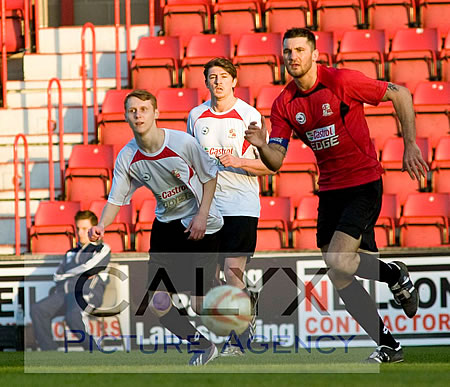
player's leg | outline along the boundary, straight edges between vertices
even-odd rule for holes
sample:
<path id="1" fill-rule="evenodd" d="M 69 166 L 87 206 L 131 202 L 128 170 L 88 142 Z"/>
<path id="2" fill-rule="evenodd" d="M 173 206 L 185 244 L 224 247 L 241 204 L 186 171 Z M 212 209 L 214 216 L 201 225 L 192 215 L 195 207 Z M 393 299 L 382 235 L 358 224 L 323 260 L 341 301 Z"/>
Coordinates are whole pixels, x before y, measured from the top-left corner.
<path id="1" fill-rule="evenodd" d="M 364 288 L 354 277 L 362 261 L 358 251 L 364 239 L 364 244 L 376 251 L 375 240 L 366 241 L 365 230 L 372 227 L 375 223 L 381 206 L 381 191 L 377 184 L 370 185 L 329 192 L 320 193 L 318 227 L 318 245 L 322 251 L 329 270 L 328 274 L 345 305 L 346 309 L 364 329 L 377 344 L 395 349 L 400 347 L 382 321 L 378 313 L 375 302 Z M 395 272 L 388 267 L 389 274 L 395 276 Z M 379 270 L 377 266 L 377 274 L 379 278 Z"/>
<path id="2" fill-rule="evenodd" d="M 31 306 L 31 315 L 34 334 L 37 342 L 41 350 L 45 351 L 48 350 L 55 350 L 59 347 L 54 341 L 52 335 L 51 322 L 54 317 L 64 314 L 64 293 L 60 292 L 55 292 L 37 303 L 36 303 Z"/>
<path id="3" fill-rule="evenodd" d="M 208 240 L 212 238 L 208 234 L 200 241 L 191 241 L 187 240 L 188 235 L 184 233 L 185 228 L 180 221 L 173 221 L 169 223 L 162 223 L 156 220 L 152 227 L 149 269 L 149 284 L 148 288 L 150 301 L 149 303 L 150 309 L 159 319 L 160 323 L 178 337 L 191 343 L 191 352 L 200 353 L 199 360 L 195 365 L 205 364 L 217 355 L 217 348 L 191 324 L 187 316 L 174 307 L 169 293 L 175 293 L 183 291 L 191 291 L 196 288 L 196 267 L 192 265 L 192 260 L 197 254 L 197 249 L 201 249 L 204 244 L 204 239 Z M 212 288 L 217 261 L 215 255 L 208 266 L 208 272 L 203 274 L 203 278 L 207 277 Z M 217 246 L 213 246 L 214 254 L 217 250 Z"/>
<path id="4" fill-rule="evenodd" d="M 85 301 L 88 302 L 87 308 L 84 311 L 76 298 L 75 293 L 72 292 L 65 295 L 65 320 L 67 324 L 70 329 L 80 342 L 79 343 L 85 350 L 89 350 L 90 344 L 89 332 L 88 313 L 95 308 L 85 297 Z"/>
<path id="5" fill-rule="evenodd" d="M 238 338 L 240 343 L 232 341 L 233 345 L 224 347 L 221 355 L 226 356 L 242 355 L 242 348 L 247 348 L 255 333 L 258 295 L 258 293 L 250 291 L 246 286 L 244 277 L 244 273 L 246 265 L 250 260 L 254 253 L 256 246 L 257 228 L 258 218 L 243 216 L 226 216 L 224 219 L 224 225 L 219 234 L 220 242 L 220 253 L 224 263 L 223 264 L 224 275 L 227 285 L 235 286 L 245 291 L 249 296 L 251 300 L 252 310 L 253 317 L 248 327 Z"/>

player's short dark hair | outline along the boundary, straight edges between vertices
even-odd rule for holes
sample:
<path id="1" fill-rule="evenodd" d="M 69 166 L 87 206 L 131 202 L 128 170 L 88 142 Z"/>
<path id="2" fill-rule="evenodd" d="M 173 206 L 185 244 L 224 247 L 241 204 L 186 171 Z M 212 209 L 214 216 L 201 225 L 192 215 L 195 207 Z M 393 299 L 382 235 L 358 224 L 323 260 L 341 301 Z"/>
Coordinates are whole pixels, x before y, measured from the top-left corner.
<path id="1" fill-rule="evenodd" d="M 87 219 L 91 221 L 92 226 L 96 226 L 98 224 L 98 220 L 97 216 L 93 212 L 89 210 L 84 210 L 86 211 L 78 211 L 75 216 L 75 222 L 80 221 L 78 220 L 83 220 Z"/>
<path id="2" fill-rule="evenodd" d="M 151 93 L 146 90 L 141 89 L 137 89 L 135 90 L 134 90 L 128 94 L 127 95 L 124 101 L 124 107 L 126 112 L 127 110 L 127 103 L 130 97 L 135 97 L 143 101 L 147 101 L 150 100 L 155 110 L 157 109 L 157 101 L 155 96 Z"/>
<path id="3" fill-rule="evenodd" d="M 314 34 L 311 30 L 304 28 L 291 28 L 285 32 L 283 38 L 283 42 L 287 39 L 293 38 L 302 37 L 306 38 L 312 49 L 313 50 L 317 49 L 316 48 L 316 39 Z"/>
<path id="4" fill-rule="evenodd" d="M 204 65 L 204 72 L 205 82 L 206 80 L 207 82 L 209 69 L 213 67 L 220 67 L 224 69 L 225 71 L 231 75 L 233 79 L 237 78 L 237 72 L 236 68 L 231 61 L 225 58 L 221 57 L 218 57 L 211 60 Z"/>

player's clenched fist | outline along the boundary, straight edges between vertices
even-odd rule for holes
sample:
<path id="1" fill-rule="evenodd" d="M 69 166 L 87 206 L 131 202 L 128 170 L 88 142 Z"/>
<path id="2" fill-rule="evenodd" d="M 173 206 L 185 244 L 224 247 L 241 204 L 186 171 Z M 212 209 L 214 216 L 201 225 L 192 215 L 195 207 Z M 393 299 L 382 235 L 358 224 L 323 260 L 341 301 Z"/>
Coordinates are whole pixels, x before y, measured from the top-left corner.
<path id="1" fill-rule="evenodd" d="M 99 240 L 99 239 L 103 239 L 104 235 L 104 227 L 100 226 L 101 225 L 97 225 L 92 227 L 91 227 L 88 232 L 89 239 L 91 242 L 95 242 Z"/>
<path id="2" fill-rule="evenodd" d="M 256 125 L 258 124 L 254 121 L 250 122 L 249 127 L 248 125 L 248 130 L 245 131 L 245 136 L 244 138 L 253 145 L 259 148 L 260 147 L 264 146 L 266 144 L 267 132 L 264 117 L 262 117 L 262 124 L 261 128 Z"/>

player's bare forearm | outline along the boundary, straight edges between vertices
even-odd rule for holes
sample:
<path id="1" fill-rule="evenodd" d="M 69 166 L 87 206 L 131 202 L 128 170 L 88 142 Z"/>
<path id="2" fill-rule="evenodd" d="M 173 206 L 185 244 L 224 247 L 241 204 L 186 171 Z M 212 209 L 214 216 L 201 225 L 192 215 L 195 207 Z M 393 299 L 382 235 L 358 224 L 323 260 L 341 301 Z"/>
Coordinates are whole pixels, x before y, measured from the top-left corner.
<path id="1" fill-rule="evenodd" d="M 253 175 L 257 176 L 261 176 L 265 175 L 274 174 L 274 172 L 268 169 L 260 159 L 239 158 L 229 154 L 227 154 L 219 157 L 220 162 L 226 167 L 240 168 L 248 172 Z"/>
<path id="2" fill-rule="evenodd" d="M 405 87 L 390 83 L 382 100 L 384 101 L 391 100 L 401 125 L 404 144 L 403 169 L 408 172 L 411 178 L 419 180 L 421 176 L 425 177 L 427 172 L 429 169 L 427 163 L 423 160 L 421 152 L 416 143 L 416 137 L 415 116 L 412 98 L 410 91 Z"/>
<path id="3" fill-rule="evenodd" d="M 272 173 L 278 171 L 281 167 L 286 153 L 286 149 L 281 145 L 270 143 L 271 144 L 266 144 L 261 147 L 258 147 L 259 154 L 261 159 L 264 164 Z"/>
<path id="4" fill-rule="evenodd" d="M 114 220 L 120 209 L 120 207 L 107 202 L 104 207 L 99 222 L 96 226 L 91 227 L 88 232 L 88 236 L 91 242 L 95 242 L 104 237 L 104 232 L 106 227 L 110 225 Z"/>
<path id="5" fill-rule="evenodd" d="M 201 202 L 199 208 L 198 214 L 202 214 L 202 215 L 207 217 L 208 216 L 211 204 L 214 197 L 216 187 L 217 179 L 217 175 L 216 177 L 210 180 L 205 183 L 203 183 L 203 194 Z"/>

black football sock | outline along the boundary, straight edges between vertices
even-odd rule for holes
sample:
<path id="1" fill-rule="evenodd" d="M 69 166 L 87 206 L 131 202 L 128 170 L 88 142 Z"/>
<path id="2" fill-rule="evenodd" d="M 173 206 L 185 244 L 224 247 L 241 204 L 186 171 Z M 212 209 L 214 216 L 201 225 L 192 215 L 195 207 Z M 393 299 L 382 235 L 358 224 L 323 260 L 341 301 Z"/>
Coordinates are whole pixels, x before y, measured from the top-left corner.
<path id="1" fill-rule="evenodd" d="M 376 257 L 375 255 L 366 253 L 359 253 L 360 259 L 360 263 L 355 273 L 356 276 L 367 279 L 370 279 L 387 283 L 390 287 L 396 284 L 400 277 L 400 272 L 398 268 L 394 265 L 387 264 Z"/>
<path id="2" fill-rule="evenodd" d="M 338 290 L 338 293 L 345 305 L 346 309 L 349 313 L 378 345 L 385 345 L 392 348 L 396 348 L 398 344 L 379 316 L 375 302 L 361 284 L 355 279 L 354 279 L 352 283 L 345 288 Z"/>
<path id="3" fill-rule="evenodd" d="M 194 350 L 197 348 L 204 349 L 210 347 L 212 343 L 205 338 L 189 321 L 187 316 L 181 315 L 176 307 L 172 307 L 167 314 L 159 318 L 162 325 L 168 329 L 174 334 L 181 339 L 184 339 L 195 345 Z"/>

